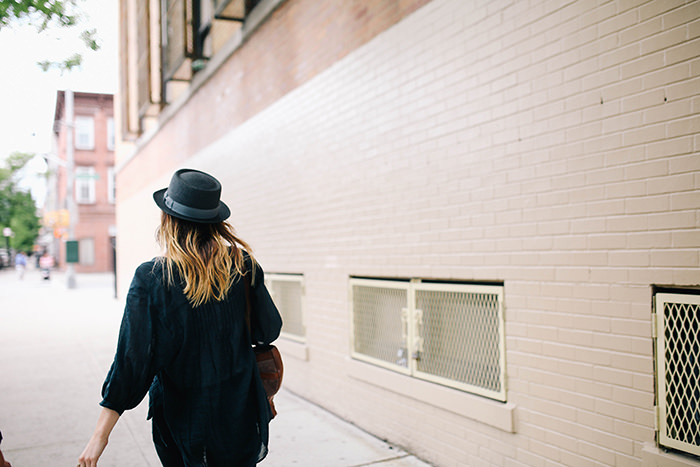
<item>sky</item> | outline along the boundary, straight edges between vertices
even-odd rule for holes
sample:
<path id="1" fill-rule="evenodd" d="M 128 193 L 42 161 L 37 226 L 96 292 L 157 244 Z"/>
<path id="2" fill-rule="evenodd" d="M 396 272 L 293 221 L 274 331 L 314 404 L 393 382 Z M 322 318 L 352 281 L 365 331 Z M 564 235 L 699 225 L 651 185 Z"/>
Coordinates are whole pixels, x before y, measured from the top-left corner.
<path id="1" fill-rule="evenodd" d="M 85 19 L 73 28 L 62 28 L 54 27 L 38 33 L 36 27 L 16 24 L 0 29 L 0 161 L 16 150 L 41 155 L 52 151 L 51 137 L 57 91 L 68 89 L 82 92 L 115 93 L 118 85 L 118 54 L 117 50 L 118 12 L 118 0 L 78 0 L 77 4 L 84 13 Z M 83 64 L 79 68 L 63 74 L 56 70 L 43 71 L 36 63 L 45 60 L 60 61 L 79 51 L 83 56 Z M 87 49 L 79 38 L 81 31 L 95 27 L 101 47 L 97 52 Z M 41 164 L 33 163 L 27 172 L 41 170 Z"/>

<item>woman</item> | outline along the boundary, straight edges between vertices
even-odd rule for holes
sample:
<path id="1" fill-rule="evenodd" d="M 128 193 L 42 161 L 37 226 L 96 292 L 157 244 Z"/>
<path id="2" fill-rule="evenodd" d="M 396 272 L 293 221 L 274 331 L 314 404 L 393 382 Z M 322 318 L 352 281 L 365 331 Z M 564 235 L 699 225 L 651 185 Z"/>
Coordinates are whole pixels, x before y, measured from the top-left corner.
<path id="1" fill-rule="evenodd" d="M 279 337 L 281 318 L 264 285 L 263 272 L 251 256 L 249 246 L 236 236 L 231 225 L 224 221 L 230 214 L 228 207 L 220 201 L 221 185 L 214 177 L 196 170 L 181 169 L 174 174 L 168 187 L 153 193 L 154 200 L 163 212 L 157 238 L 166 255 L 138 266 L 129 290 L 115 358 L 102 389 L 102 407 L 94 433 L 79 459 L 79 466 L 95 466 L 121 413 L 138 405 L 148 391 L 150 398 L 148 419 L 152 418 L 153 440 L 163 466 L 253 466 L 267 455 L 268 425 L 271 415 L 251 346 L 251 337 L 257 343 L 269 343 Z M 246 318 L 246 297 L 244 275 L 251 278 L 250 296 L 255 305 L 250 320 Z"/>
<path id="2" fill-rule="evenodd" d="M 2 451 L 0 451 L 0 467 L 12 467 L 10 463 L 7 461 L 5 459 L 2 453 Z M 0 432 L 0 444 L 2 441 L 2 435 Z"/>

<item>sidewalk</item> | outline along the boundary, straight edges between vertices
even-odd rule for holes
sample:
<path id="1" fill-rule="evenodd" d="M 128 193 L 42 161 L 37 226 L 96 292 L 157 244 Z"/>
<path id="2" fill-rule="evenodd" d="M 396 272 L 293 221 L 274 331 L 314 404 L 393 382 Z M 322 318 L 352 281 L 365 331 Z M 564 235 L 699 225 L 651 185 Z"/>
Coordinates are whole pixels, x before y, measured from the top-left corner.
<path id="1" fill-rule="evenodd" d="M 4 439 L 1 446 L 7 460 L 15 467 L 73 466 L 93 430 L 99 409 L 101 385 L 112 360 L 123 309 L 123 300 L 114 298 L 113 277 L 109 274 L 77 275 L 77 288 L 68 290 L 64 274 L 54 273 L 50 281 L 41 281 L 38 271 L 30 267 L 21 282 L 12 270 L 0 270 L 0 426 Z M 306 467 L 339 466 L 423 467 L 427 465 L 404 451 L 379 440 L 283 389 L 275 398 L 279 414 L 271 423 L 270 455 L 259 465 L 263 467 L 300 466 Z M 100 467 L 160 467 L 151 441 L 150 422 L 146 421 L 147 397 L 140 406 L 122 416 L 99 463 Z"/>

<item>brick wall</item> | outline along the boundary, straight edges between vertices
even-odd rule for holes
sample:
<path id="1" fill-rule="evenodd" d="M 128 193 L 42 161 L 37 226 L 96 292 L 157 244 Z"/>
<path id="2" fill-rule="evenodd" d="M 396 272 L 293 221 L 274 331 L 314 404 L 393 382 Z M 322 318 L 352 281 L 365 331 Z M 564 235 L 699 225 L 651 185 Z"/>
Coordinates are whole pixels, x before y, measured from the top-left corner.
<path id="1" fill-rule="evenodd" d="M 109 200 L 109 169 L 114 167 L 114 152 L 108 149 L 108 119 L 113 117 L 113 99 L 111 95 L 84 95 L 76 94 L 75 115 L 93 116 L 95 126 L 95 148 L 91 151 L 75 151 L 75 166 L 89 166 L 93 167 L 97 176 L 95 183 L 95 204 L 79 204 L 79 222 L 76 226 L 75 235 L 77 240 L 90 239 L 94 242 L 94 264 L 76 264 L 75 269 L 77 273 L 108 272 L 113 271 L 113 250 L 110 239 L 116 224 L 115 217 L 115 204 Z"/>
<path id="2" fill-rule="evenodd" d="M 113 270 L 113 252 L 110 237 L 114 235 L 115 219 L 115 203 L 109 200 L 109 170 L 115 167 L 114 152 L 108 148 L 108 119 L 113 118 L 113 96 L 109 94 L 74 92 L 74 116 L 93 117 L 94 129 L 94 149 L 74 149 L 74 166 L 93 167 L 95 175 L 95 203 L 76 203 L 77 214 L 75 228 L 75 239 L 79 241 L 85 239 L 92 239 L 94 243 L 94 262 L 90 264 L 75 264 L 75 270 L 79 273 L 109 272 Z M 65 209 L 66 189 L 66 174 L 64 168 L 58 168 L 57 184 L 58 205 L 50 209 Z M 56 121 L 57 137 L 57 149 L 59 158 L 66 160 L 66 127 Z M 67 229 L 64 229 L 64 237 L 58 250 L 54 252 L 61 267 L 65 267 L 65 241 L 67 237 Z M 64 104 L 62 93 L 58 102 L 57 117 L 59 121 L 63 118 Z"/>
<path id="3" fill-rule="evenodd" d="M 255 41 L 246 41 L 204 86 L 191 93 L 186 104 L 165 127 L 161 133 L 169 136 L 140 148 L 139 165 L 123 167 L 120 189 L 130 192 L 151 181 L 151 174 L 158 173 L 165 168 L 178 167 L 188 157 L 267 107 L 289 92 L 306 82 L 430 0 L 387 0 L 328 2 L 319 3 L 315 0 L 282 1 L 272 15 L 255 32 Z M 148 164 L 148 170 L 143 170 L 144 164 Z"/>
<path id="4" fill-rule="evenodd" d="M 266 271 L 304 273 L 308 359 L 298 359 L 295 345 L 282 342 L 290 351 L 285 375 L 287 387 L 437 465 L 641 465 L 654 443 L 654 387 L 651 327 L 651 284 L 700 284 L 700 136 L 700 2 L 616 1 L 599 4 L 589 1 L 551 2 L 434 0 L 240 124 L 232 125 L 216 139 L 201 138 L 211 123 L 190 111 L 207 102 L 197 95 L 173 120 L 187 121 L 190 128 L 168 123 L 123 170 L 124 175 L 147 171 L 138 183 L 120 180 L 119 232 L 130 231 L 129 247 L 120 250 L 122 283 L 138 263 L 154 251 L 152 235 L 157 219 L 150 192 L 167 184 L 173 166 L 192 166 L 213 172 L 222 182 L 235 227 L 250 242 Z M 440 407 L 431 398 L 407 397 L 362 377 L 362 364 L 350 360 L 348 281 L 349 275 L 505 281 L 508 405 L 493 410 L 512 410 L 514 422 L 511 432 Z M 220 95 L 219 106 L 226 107 L 227 68 L 200 95 Z M 464 394 L 464 404 L 483 404 L 477 397 Z M 168 141 L 186 144 L 176 153 Z"/>

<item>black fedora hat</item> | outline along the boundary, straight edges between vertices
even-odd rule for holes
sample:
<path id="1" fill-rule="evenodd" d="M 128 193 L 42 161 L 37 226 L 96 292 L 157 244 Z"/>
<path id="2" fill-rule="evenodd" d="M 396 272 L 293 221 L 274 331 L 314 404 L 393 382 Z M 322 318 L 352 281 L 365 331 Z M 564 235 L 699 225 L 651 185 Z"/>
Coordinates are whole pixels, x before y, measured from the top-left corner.
<path id="1" fill-rule="evenodd" d="M 230 214 L 229 208 L 220 200 L 221 190 L 221 184 L 217 179 L 206 173 L 192 169 L 180 169 L 173 174 L 169 186 L 153 193 L 154 200 L 160 209 L 171 216 L 189 221 L 203 223 L 218 223 L 228 218 Z"/>

